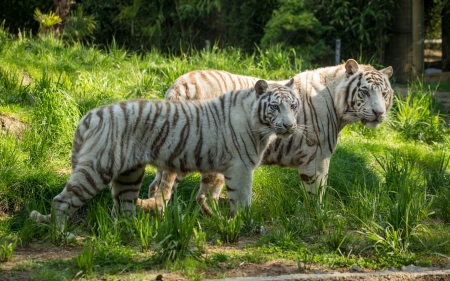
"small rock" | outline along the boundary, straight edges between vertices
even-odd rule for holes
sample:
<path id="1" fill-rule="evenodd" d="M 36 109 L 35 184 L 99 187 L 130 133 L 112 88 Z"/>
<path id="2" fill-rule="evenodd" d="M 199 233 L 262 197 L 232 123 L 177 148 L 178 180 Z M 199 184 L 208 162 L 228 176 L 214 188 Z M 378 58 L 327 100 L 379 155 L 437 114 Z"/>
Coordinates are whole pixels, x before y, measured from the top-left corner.
<path id="1" fill-rule="evenodd" d="M 390 267 L 386 270 L 388 271 L 395 272 L 400 271 L 396 268 L 394 267 Z"/>
<path id="2" fill-rule="evenodd" d="M 401 271 L 412 272 L 416 272 L 421 270 L 422 268 L 419 266 L 411 265 L 407 265 L 409 266 L 403 266 L 401 267 Z"/>
<path id="3" fill-rule="evenodd" d="M 351 266 L 349 270 L 351 272 L 363 273 L 364 271 L 363 269 L 358 266 L 358 265 L 355 264 Z"/>
<path id="4" fill-rule="evenodd" d="M 217 265 L 220 269 L 226 269 L 227 268 L 227 264 L 224 262 L 218 262 Z"/>
<path id="5" fill-rule="evenodd" d="M 266 232 L 266 230 L 264 226 L 258 226 L 260 227 L 256 227 L 255 232 L 257 234 L 265 234 Z"/>

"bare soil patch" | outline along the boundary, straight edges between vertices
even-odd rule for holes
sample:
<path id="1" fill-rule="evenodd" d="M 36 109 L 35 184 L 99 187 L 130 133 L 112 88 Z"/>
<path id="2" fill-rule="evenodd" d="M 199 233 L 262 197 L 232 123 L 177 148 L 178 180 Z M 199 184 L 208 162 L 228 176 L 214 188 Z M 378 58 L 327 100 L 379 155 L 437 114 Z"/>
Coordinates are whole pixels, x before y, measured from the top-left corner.
<path id="1" fill-rule="evenodd" d="M 0 114 L 0 120 L 1 134 L 4 135 L 8 133 L 11 134 L 18 136 L 20 138 L 22 138 L 24 130 L 25 130 L 27 126 L 26 123 L 20 121 L 10 116 L 4 114 Z"/>

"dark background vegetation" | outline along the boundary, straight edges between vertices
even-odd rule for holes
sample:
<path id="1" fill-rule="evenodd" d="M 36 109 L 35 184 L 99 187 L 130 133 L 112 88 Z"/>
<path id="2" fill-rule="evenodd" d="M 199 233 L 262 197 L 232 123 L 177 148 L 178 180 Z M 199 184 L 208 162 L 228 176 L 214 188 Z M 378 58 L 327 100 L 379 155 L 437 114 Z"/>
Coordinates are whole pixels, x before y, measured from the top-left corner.
<path id="1" fill-rule="evenodd" d="M 78 27 L 76 39 L 102 47 L 106 47 L 113 41 L 131 51 L 145 52 L 155 48 L 171 54 L 181 54 L 193 49 L 202 49 L 207 47 L 206 40 L 210 41 L 210 46 L 238 48 L 247 54 L 275 45 L 281 48 L 292 49 L 306 61 L 316 65 L 334 65 L 335 39 L 341 39 L 341 58 L 357 58 L 361 53 L 368 54 L 366 59 L 384 63 L 386 45 L 392 36 L 391 27 L 395 24 L 394 11 L 398 6 L 394 0 L 270 0 L 263 1 L 251 0 L 246 1 L 232 0 L 179 0 L 171 1 L 157 0 L 153 1 L 133 0 L 53 0 L 23 0 L 0 1 L 0 18 L 11 33 L 16 34 L 20 31 L 30 30 L 35 34 L 39 32 L 39 23 L 33 19 L 34 10 L 38 8 L 44 13 L 54 12 L 61 16 L 56 6 L 66 3 L 71 12 L 68 16 L 77 16 L 77 11 L 84 11 L 84 20 L 94 22 L 96 28 L 87 32 Z M 426 0 L 424 6 L 425 37 L 431 40 L 440 36 L 442 11 L 448 10 L 449 0 Z M 63 15 L 63 26 L 66 21 Z"/>
<path id="2" fill-rule="evenodd" d="M 77 31 L 82 35 L 76 38 L 101 47 L 106 47 L 113 41 L 131 51 L 147 51 L 154 48 L 173 54 L 181 54 L 193 49 L 202 49 L 206 47 L 205 41 L 209 40 L 212 46 L 238 48 L 246 53 L 252 53 L 260 49 L 275 45 L 282 48 L 292 49 L 305 60 L 314 64 L 327 65 L 334 64 L 335 39 L 340 38 L 342 43 L 341 58 L 357 57 L 361 51 L 382 64 L 384 58 L 385 46 L 391 36 L 390 28 L 395 21 L 392 11 L 397 7 L 395 0 L 319 0 L 269 0 L 265 1 L 213 0 L 179 0 L 171 1 L 157 0 L 153 1 L 131 0 L 78 0 L 70 3 L 71 16 L 75 16 L 77 11 L 81 6 L 86 19 L 95 22 L 95 28 L 90 32 Z M 39 23 L 33 19 L 34 8 L 39 8 L 43 13 L 56 12 L 56 4 L 65 0 L 46 1 L 42 0 L 29 0 L 25 1 L 11 0 L 0 2 L 0 16 L 11 33 L 15 34 L 29 30 L 36 34 L 39 29 Z M 436 37 L 436 30 L 440 30 L 440 20 L 435 18 L 436 13 L 444 4 L 445 0 L 425 1 L 425 22 L 428 23 L 426 33 Z"/>

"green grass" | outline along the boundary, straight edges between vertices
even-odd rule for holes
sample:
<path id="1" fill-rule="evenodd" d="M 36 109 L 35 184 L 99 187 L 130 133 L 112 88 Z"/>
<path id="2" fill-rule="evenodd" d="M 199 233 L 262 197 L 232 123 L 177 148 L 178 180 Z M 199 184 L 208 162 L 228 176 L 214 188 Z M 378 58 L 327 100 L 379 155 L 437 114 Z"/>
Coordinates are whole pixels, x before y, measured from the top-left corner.
<path id="1" fill-rule="evenodd" d="M 450 220 L 449 133 L 445 115 L 439 114 L 433 98 L 422 83 L 409 85 L 412 93 L 405 100 L 397 96 L 389 118 L 378 130 L 370 130 L 357 123 L 342 130 L 338 146 L 330 165 L 328 186 L 322 202 L 305 192 L 296 170 L 274 167 L 261 167 L 255 172 L 252 209 L 242 209 L 235 218 L 228 217 L 229 207 L 226 198 L 219 199 L 214 220 L 201 216 L 192 196 L 198 189 L 200 175 L 193 173 L 178 186 L 176 198 L 169 203 L 164 217 L 138 212 L 133 220 L 111 217 L 112 201 L 108 189 L 103 190 L 82 208 L 69 223 L 69 230 L 84 240 L 69 242 L 50 226 L 36 224 L 27 218 L 32 208 L 50 214 L 52 198 L 61 191 L 70 173 L 71 140 L 78 121 L 89 109 L 119 100 L 141 98 L 162 99 L 165 91 L 177 77 L 191 70 L 213 68 L 276 80 L 285 79 L 307 68 L 308 63 L 290 53 L 275 48 L 248 55 L 233 49 L 191 53 L 176 57 L 153 51 L 146 54 L 133 54 L 113 44 L 103 51 L 75 44 L 68 46 L 51 37 L 31 38 L 25 34 L 20 38 L 6 38 L 0 29 L 0 108 L 2 115 L 12 117 L 25 125 L 22 134 L 8 133 L 0 134 L 0 238 L 4 257 L 18 247 L 37 245 L 44 247 L 74 247 L 79 250 L 75 256 L 43 261 L 25 261 L 17 264 L 13 270 L 29 272 L 31 279 L 59 280 L 64 279 L 149 279 L 147 273 L 170 272 L 191 280 L 226 276 L 228 269 L 237 268 L 241 263 L 252 264 L 276 259 L 294 262 L 304 271 L 313 263 L 334 268 L 354 265 L 375 269 L 412 264 L 437 266 L 450 264 Z M 148 185 L 154 179 L 155 169 L 148 166 L 140 196 L 146 197 Z M 233 242 L 250 241 L 242 250 Z M 226 268 L 218 268 L 217 263 L 224 263 Z M 232 244 L 236 250 L 227 250 Z"/>

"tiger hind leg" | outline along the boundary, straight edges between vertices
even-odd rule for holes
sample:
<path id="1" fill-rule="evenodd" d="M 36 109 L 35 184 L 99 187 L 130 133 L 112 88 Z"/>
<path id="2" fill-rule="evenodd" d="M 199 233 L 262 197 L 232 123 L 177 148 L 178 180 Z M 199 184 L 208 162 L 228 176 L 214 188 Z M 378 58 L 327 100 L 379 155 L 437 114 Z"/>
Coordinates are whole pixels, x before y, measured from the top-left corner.
<path id="1" fill-rule="evenodd" d="M 141 166 L 131 169 L 118 175 L 112 182 L 111 189 L 111 193 L 114 203 L 112 212 L 112 216 L 117 216 L 121 215 L 125 216 L 130 217 L 135 214 L 135 208 L 144 176 L 145 172 L 145 166 Z"/>
<path id="2" fill-rule="evenodd" d="M 103 189 L 109 183 L 108 178 L 111 176 L 107 175 L 102 176 L 91 166 L 83 166 L 78 164 L 72 173 L 62 192 L 53 198 L 54 215 L 57 217 L 53 219 L 51 215 L 43 215 L 34 210 L 30 213 L 30 218 L 39 223 L 48 222 L 54 222 L 62 231 L 64 228 L 64 222 L 69 217 L 78 209 Z"/>
<path id="3" fill-rule="evenodd" d="M 202 174 L 202 177 L 199 191 L 197 195 L 196 200 L 200 207 L 203 214 L 207 216 L 212 216 L 213 214 L 211 210 L 207 204 L 206 201 L 208 194 L 217 202 L 218 202 L 222 188 L 225 183 L 224 177 L 222 174 L 218 174 L 214 173 L 215 174 Z"/>

